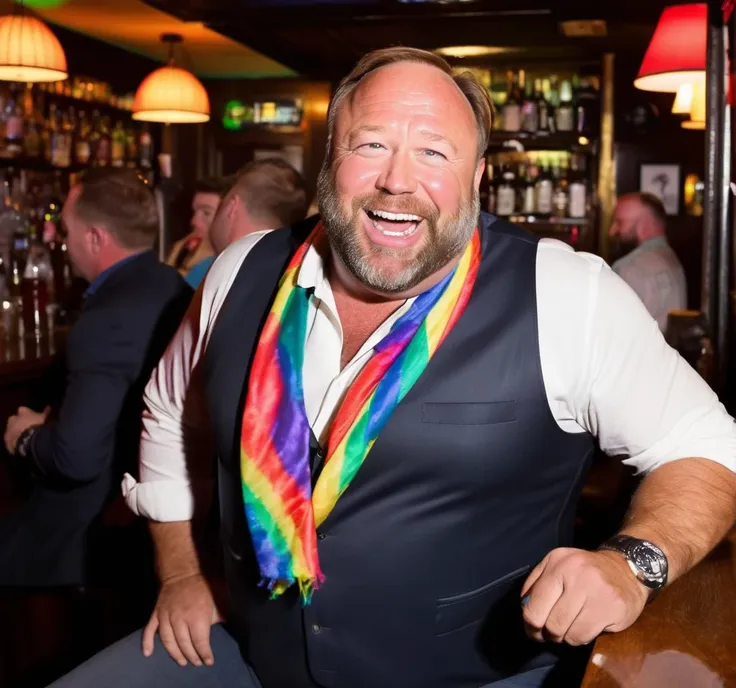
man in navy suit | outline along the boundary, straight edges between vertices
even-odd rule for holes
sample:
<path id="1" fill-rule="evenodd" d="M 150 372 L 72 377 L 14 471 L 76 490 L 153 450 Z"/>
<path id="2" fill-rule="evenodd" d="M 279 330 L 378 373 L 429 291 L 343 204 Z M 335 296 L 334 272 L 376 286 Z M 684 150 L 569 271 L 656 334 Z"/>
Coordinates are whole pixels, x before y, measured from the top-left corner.
<path id="1" fill-rule="evenodd" d="M 67 337 L 65 386 L 60 406 L 41 413 L 22 407 L 8 420 L 4 438 L 6 446 L 36 477 L 28 501 L 0 521 L 0 586 L 48 586 L 79 585 L 85 582 L 86 543 L 89 527 L 112 496 L 123 472 L 136 465 L 143 387 L 177 327 L 191 297 L 191 290 L 173 268 L 161 264 L 152 249 L 160 226 L 153 193 L 132 170 L 109 169 L 90 172 L 81 183 L 71 189 L 61 215 L 68 237 L 69 256 L 75 271 L 89 282 L 81 315 Z"/>

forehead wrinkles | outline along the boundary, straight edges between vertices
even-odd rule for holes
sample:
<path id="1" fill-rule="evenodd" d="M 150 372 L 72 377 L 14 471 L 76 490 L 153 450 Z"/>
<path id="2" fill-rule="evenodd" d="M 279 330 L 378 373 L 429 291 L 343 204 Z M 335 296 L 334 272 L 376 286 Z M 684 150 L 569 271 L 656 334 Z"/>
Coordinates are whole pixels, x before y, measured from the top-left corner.
<path id="1" fill-rule="evenodd" d="M 366 76 L 347 97 L 337 112 L 337 129 L 343 129 L 347 125 L 366 119 L 367 115 L 390 109 L 397 114 L 425 114 L 444 121 L 455 133 L 458 125 L 467 127 L 473 138 L 477 140 L 477 125 L 471 105 L 451 77 L 434 68 L 422 64 L 400 63 L 384 67 Z"/>

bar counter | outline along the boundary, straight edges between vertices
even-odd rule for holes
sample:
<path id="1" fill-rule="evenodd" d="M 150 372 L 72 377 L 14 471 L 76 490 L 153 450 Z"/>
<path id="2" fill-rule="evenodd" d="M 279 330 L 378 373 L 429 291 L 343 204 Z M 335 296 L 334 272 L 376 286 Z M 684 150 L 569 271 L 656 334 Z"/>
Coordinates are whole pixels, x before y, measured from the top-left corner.
<path id="1" fill-rule="evenodd" d="M 736 529 L 706 559 L 666 590 L 646 608 L 637 622 L 624 632 L 602 636 L 596 641 L 586 673 L 582 688 L 715 688 L 736 686 Z"/>

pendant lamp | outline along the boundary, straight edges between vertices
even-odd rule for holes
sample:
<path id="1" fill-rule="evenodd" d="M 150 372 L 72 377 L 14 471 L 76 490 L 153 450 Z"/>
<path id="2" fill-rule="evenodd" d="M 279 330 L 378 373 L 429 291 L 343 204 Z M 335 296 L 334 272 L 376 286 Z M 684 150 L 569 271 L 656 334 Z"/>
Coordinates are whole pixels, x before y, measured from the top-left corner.
<path id="1" fill-rule="evenodd" d="M 132 116 L 134 120 L 168 123 L 203 123 L 210 119 L 210 105 L 207 93 L 201 82 L 190 72 L 175 65 L 173 54 L 174 45 L 182 41 L 182 37 L 177 34 L 163 34 L 162 41 L 169 44 L 169 63 L 148 75 L 140 84 L 135 95 Z"/>
<path id="2" fill-rule="evenodd" d="M 655 31 L 647 49 L 634 85 L 641 90 L 675 93 L 684 82 L 694 83 L 705 79 L 707 34 L 707 3 L 695 3 L 665 8 L 661 15 Z"/>
<path id="3" fill-rule="evenodd" d="M 60 42 L 46 24 L 34 17 L 25 14 L 22 5 L 17 13 L 0 17 L 0 80 L 29 83 L 61 81 L 68 77 L 66 56 Z"/>

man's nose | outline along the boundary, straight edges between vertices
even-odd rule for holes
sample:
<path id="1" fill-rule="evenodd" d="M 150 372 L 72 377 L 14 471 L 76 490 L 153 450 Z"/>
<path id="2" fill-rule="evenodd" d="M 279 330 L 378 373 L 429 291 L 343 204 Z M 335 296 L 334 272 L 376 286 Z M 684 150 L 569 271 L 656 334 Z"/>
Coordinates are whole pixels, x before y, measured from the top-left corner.
<path id="1" fill-rule="evenodd" d="M 405 153 L 398 152 L 391 156 L 387 163 L 387 167 L 377 180 L 377 187 L 393 195 L 398 195 L 412 193 L 416 191 L 417 185 L 412 163 L 409 156 Z"/>

